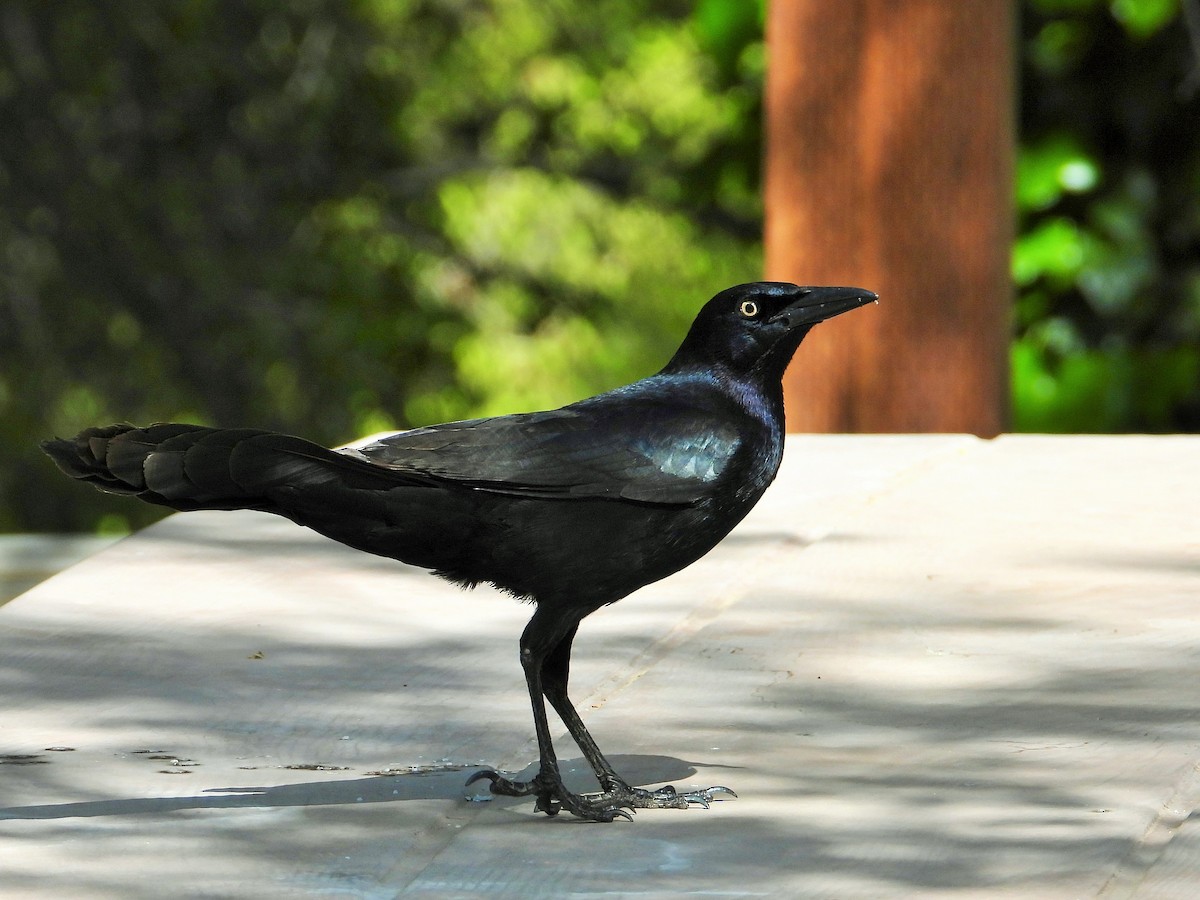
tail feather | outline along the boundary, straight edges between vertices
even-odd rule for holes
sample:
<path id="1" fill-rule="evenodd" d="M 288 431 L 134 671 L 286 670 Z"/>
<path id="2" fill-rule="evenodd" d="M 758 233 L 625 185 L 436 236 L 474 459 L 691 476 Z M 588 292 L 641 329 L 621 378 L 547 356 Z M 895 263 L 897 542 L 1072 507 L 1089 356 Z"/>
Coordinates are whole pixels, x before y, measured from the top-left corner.
<path id="1" fill-rule="evenodd" d="M 476 495 L 468 489 L 458 490 L 432 475 L 389 469 L 352 454 L 330 450 L 297 437 L 254 429 L 216 429 L 194 425 L 160 424 L 142 428 L 126 424 L 86 429 L 74 438 L 43 442 L 42 448 L 66 474 L 107 492 L 129 495 L 177 510 L 218 510 L 253 509 L 281 515 L 356 548 L 447 573 L 469 570 L 465 544 L 457 537 L 473 526 Z"/>
<path id="2" fill-rule="evenodd" d="M 169 499 L 203 499 L 196 495 L 196 486 L 190 483 L 183 472 L 182 462 L 187 446 L 202 438 L 202 434 L 182 426 L 152 426 L 151 428 L 133 430 L 107 439 L 103 461 L 114 478 L 140 493 L 147 492 Z"/>
<path id="3" fill-rule="evenodd" d="M 189 480 L 196 485 L 204 485 L 212 496 L 236 496 L 247 492 L 247 486 L 235 479 L 231 472 L 231 457 L 233 449 L 242 441 L 268 433 L 258 429 L 223 429 L 212 432 L 186 450 L 183 462 L 183 470 Z"/>
<path id="4" fill-rule="evenodd" d="M 41 447 L 65 473 L 77 479 L 91 483 L 103 490 L 116 493 L 131 494 L 137 493 L 140 488 L 115 473 L 109 461 L 109 440 L 129 432 L 134 427 L 127 425 L 114 425 L 85 430 L 69 441 L 59 438 L 41 443 Z"/>
<path id="5" fill-rule="evenodd" d="M 386 477 L 382 474 L 357 472 L 364 464 L 298 438 L 254 429 L 216 429 L 193 425 L 161 424 L 140 428 L 128 424 L 87 429 L 71 440 L 57 439 L 41 444 L 63 472 L 107 492 L 136 495 L 144 500 L 182 510 L 246 508 L 274 509 L 274 492 L 374 476 L 371 480 Z"/>

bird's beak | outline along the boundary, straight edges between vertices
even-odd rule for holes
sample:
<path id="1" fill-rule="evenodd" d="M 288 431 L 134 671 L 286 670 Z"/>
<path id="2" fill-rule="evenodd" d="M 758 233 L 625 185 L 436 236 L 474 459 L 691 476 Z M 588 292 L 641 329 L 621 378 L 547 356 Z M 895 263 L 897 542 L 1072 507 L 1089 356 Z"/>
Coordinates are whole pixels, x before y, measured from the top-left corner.
<path id="1" fill-rule="evenodd" d="M 871 291 L 856 287 L 806 287 L 800 289 L 801 293 L 799 297 L 780 312 L 770 318 L 769 322 L 782 322 L 789 329 L 804 325 L 812 325 L 872 302 L 878 302 L 878 296 Z"/>

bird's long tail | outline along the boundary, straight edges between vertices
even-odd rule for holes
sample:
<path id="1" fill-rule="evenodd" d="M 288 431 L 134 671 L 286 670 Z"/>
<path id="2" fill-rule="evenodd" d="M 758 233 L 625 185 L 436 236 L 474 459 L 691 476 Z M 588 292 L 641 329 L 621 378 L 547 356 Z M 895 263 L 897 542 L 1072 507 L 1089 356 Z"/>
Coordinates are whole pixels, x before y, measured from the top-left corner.
<path id="1" fill-rule="evenodd" d="M 45 441 L 41 446 L 66 474 L 108 492 L 129 495 L 178 510 L 223 510 L 252 509 L 280 515 L 352 547 L 439 571 L 456 572 L 469 571 L 471 545 L 460 540 L 465 530 L 478 525 L 471 491 L 452 489 L 430 490 L 443 485 L 435 476 L 392 470 L 357 456 L 328 449 L 297 437 L 255 429 L 218 429 L 186 424 L 157 424 L 142 428 L 124 424 L 86 429 L 73 439 Z"/>
<path id="2" fill-rule="evenodd" d="M 142 500 L 180 510 L 215 509 L 257 509 L 289 515 L 287 495 L 300 490 L 318 489 L 324 484 L 388 480 L 386 473 L 376 471 L 354 459 L 293 436 L 253 429 L 217 429 L 187 424 L 157 424 L 143 428 L 123 424 L 85 429 L 74 438 L 45 441 L 41 447 L 65 473 L 107 492 L 137 496 Z"/>

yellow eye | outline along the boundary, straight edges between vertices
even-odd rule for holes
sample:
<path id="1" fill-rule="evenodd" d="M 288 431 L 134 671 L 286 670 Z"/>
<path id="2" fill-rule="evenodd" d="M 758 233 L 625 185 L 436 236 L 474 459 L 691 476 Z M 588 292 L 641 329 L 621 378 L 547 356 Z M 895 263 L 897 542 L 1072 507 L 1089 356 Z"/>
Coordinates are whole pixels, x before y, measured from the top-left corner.
<path id="1" fill-rule="evenodd" d="M 758 314 L 759 310 L 758 306 L 754 301 L 746 300 L 740 304 L 740 313 L 747 318 L 753 318 Z"/>

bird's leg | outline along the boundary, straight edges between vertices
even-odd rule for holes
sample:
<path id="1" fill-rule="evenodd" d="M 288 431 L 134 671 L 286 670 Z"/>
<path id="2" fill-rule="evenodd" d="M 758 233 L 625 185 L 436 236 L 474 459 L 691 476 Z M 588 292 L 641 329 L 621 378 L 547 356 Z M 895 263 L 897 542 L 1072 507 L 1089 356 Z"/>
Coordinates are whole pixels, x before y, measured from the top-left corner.
<path id="1" fill-rule="evenodd" d="M 563 783 L 551 739 L 544 702 L 542 671 L 547 653 L 560 642 L 564 633 L 573 633 L 578 623 L 578 619 L 562 621 L 562 615 L 544 612 L 539 606 L 523 633 L 520 646 L 521 660 L 530 694 L 540 758 L 539 773 L 528 782 L 515 782 L 489 770 L 478 771 L 468 780 L 467 785 L 481 779 L 489 779 L 491 793 L 510 796 L 537 796 L 535 809 L 554 817 L 562 808 L 581 818 L 595 821 L 610 822 L 618 816 L 631 818 L 621 807 L 628 804 L 608 802 L 601 798 L 597 801 L 569 792 Z"/>
<path id="2" fill-rule="evenodd" d="M 567 694 L 570 658 L 573 640 L 577 630 L 576 625 L 554 648 L 547 656 L 542 669 L 543 690 L 544 694 L 558 714 L 595 774 L 603 791 L 608 791 L 625 784 L 602 753 L 581 719 Z"/>
<path id="3" fill-rule="evenodd" d="M 542 688 L 546 697 L 558 714 L 594 772 L 601 787 L 601 794 L 583 796 L 595 802 L 640 808 L 669 808 L 684 809 L 694 804 L 706 807 L 715 799 L 714 794 L 721 793 L 737 796 L 731 789 L 721 786 L 713 786 L 703 790 L 680 792 L 670 785 L 653 790 L 633 787 L 620 777 L 600 750 L 568 697 L 567 691 L 572 643 L 577 629 L 576 624 L 548 654 L 542 667 Z"/>

